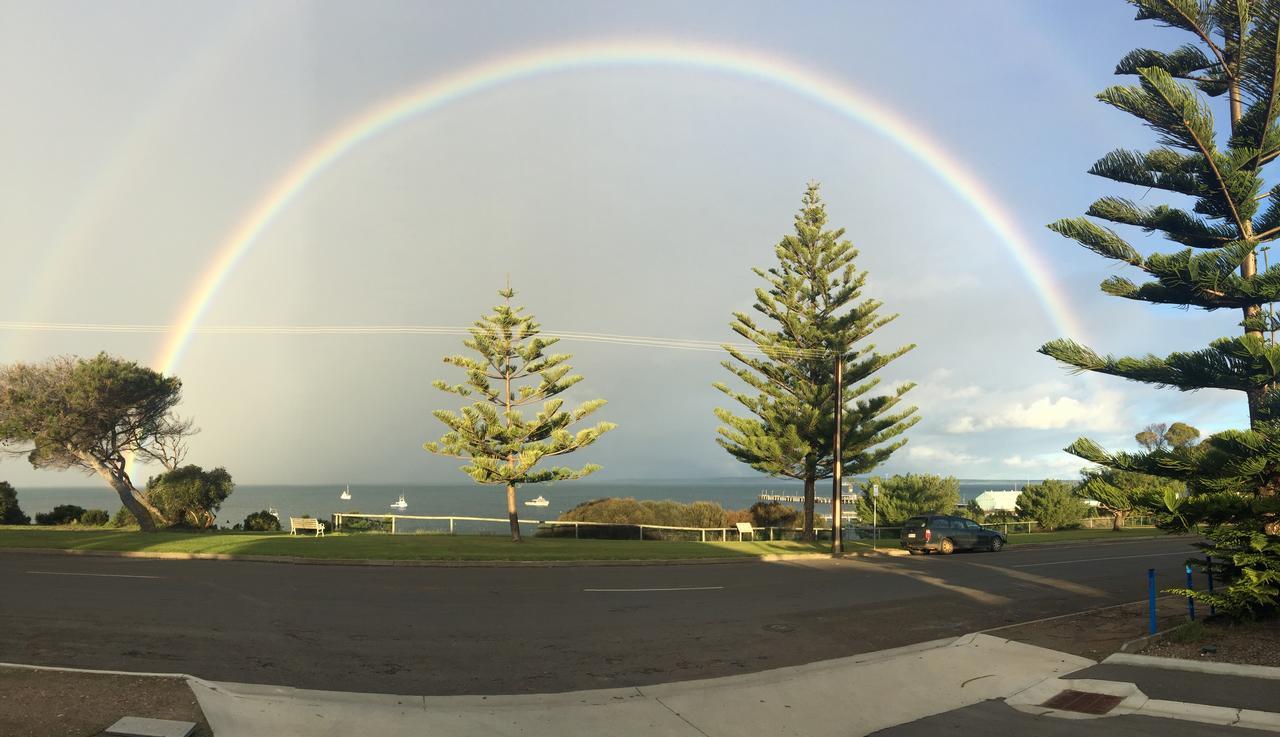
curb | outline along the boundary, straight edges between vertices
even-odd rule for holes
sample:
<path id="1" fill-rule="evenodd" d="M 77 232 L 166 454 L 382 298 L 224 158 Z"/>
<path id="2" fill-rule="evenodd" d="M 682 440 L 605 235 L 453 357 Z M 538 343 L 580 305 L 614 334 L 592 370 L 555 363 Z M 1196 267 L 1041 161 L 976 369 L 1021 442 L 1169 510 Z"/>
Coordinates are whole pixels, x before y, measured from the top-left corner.
<path id="1" fill-rule="evenodd" d="M 1115 653 L 1101 661 L 1105 664 L 1125 665 L 1203 673 L 1207 674 L 1236 676 L 1269 680 L 1280 680 L 1280 667 L 1245 664 L 1235 664 L 1212 661 L 1202 661 L 1130 654 L 1126 653 Z"/>
<path id="2" fill-rule="evenodd" d="M 48 548 L 0 548 L 0 554 L 39 555 L 56 555 L 167 560 L 204 560 L 309 565 L 363 566 L 372 567 L 476 568 L 526 568 L 691 565 L 739 564 L 765 562 L 785 562 L 799 560 L 829 560 L 834 557 L 828 553 L 769 554 L 755 556 L 688 559 L 651 559 L 515 561 L 511 560 L 436 560 L 315 558 L 288 556 L 249 555 L 210 553 L 87 550 Z M 896 554 L 888 551 L 869 552 L 845 553 L 843 557 L 874 557 Z"/>
<path id="3" fill-rule="evenodd" d="M 1128 655 L 1135 654 L 1152 642 L 1167 635 L 1183 626 L 1184 622 L 1173 627 L 1124 642 L 1119 649 L 1117 654 L 1123 654 Z"/>

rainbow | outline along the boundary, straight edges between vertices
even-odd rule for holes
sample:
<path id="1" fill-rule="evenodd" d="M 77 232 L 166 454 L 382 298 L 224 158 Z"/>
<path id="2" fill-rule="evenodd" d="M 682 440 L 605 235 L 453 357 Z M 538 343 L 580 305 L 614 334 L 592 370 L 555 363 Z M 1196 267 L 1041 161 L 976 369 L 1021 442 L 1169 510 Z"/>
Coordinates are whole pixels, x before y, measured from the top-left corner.
<path id="1" fill-rule="evenodd" d="M 670 41 L 616 40 L 553 46 L 505 56 L 458 71 L 376 104 L 331 132 L 290 167 L 251 208 L 223 241 L 184 303 L 156 362 L 163 373 L 174 373 L 202 317 L 229 275 L 274 221 L 314 182 L 346 154 L 400 123 L 479 92 L 537 76 L 583 68 L 614 66 L 677 66 L 725 73 L 769 83 L 817 102 L 886 136 L 929 168 L 978 214 L 1009 252 L 1030 283 L 1060 335 L 1084 337 L 1046 264 L 1002 204 L 972 172 L 908 119 L 845 84 L 778 57 L 726 46 Z"/>

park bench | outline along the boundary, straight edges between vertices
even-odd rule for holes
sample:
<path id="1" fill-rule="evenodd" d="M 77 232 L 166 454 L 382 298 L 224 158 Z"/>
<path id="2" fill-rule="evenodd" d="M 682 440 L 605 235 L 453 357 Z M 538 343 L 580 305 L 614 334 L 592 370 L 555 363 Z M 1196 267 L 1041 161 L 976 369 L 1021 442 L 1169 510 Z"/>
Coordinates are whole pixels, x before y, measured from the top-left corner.
<path id="1" fill-rule="evenodd" d="M 756 533 L 752 524 L 745 522 L 740 522 L 735 524 L 739 535 L 739 540 L 742 540 L 744 534 L 751 534 L 753 541 Z"/>
<path id="2" fill-rule="evenodd" d="M 296 534 L 300 530 L 310 530 L 314 531 L 316 537 L 323 536 L 325 531 L 324 526 L 320 520 L 311 518 L 296 518 L 290 517 L 291 535 Z"/>

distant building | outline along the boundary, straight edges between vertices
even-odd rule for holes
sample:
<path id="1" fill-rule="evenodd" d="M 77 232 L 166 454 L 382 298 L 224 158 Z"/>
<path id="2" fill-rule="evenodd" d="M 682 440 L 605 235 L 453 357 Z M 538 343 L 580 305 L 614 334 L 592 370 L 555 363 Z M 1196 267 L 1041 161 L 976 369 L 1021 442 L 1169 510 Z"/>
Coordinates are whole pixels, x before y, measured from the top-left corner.
<path id="1" fill-rule="evenodd" d="M 1016 490 L 988 490 L 976 496 L 974 500 L 985 513 L 1000 511 L 1016 512 L 1016 502 L 1022 491 Z"/>

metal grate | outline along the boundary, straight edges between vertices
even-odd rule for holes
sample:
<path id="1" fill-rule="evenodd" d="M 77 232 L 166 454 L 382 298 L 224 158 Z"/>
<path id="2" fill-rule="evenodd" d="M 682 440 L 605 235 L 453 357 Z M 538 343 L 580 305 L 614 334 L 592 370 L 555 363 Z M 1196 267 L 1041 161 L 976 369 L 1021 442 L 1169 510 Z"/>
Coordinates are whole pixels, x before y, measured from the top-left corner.
<path id="1" fill-rule="evenodd" d="M 1041 705 L 1045 707 L 1060 710 L 1097 715 L 1103 715 L 1110 711 L 1122 701 L 1123 697 L 1104 694 L 1085 692 L 1067 689 L 1061 692 Z"/>

